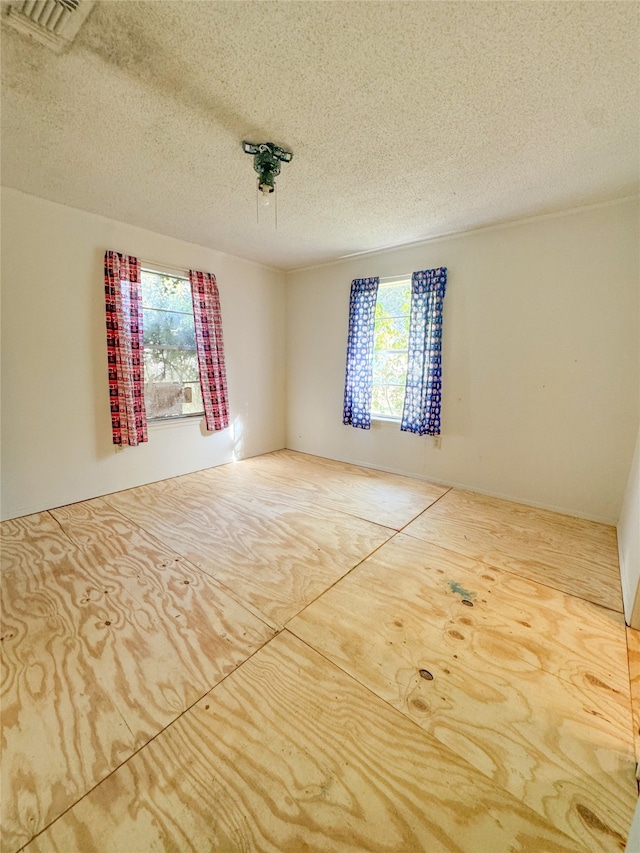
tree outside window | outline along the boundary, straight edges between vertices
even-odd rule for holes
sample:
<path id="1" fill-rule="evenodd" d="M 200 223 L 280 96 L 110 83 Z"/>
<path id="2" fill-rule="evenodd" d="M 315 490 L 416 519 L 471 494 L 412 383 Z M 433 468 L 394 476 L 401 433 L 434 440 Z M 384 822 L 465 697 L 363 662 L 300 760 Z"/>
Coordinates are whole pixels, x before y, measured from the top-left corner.
<path id="1" fill-rule="evenodd" d="M 404 401 L 407 369 L 411 292 L 411 282 L 409 278 L 403 280 L 380 285 L 378 289 L 375 316 L 372 395 L 371 416 L 396 419 L 401 419 Z"/>
<path id="2" fill-rule="evenodd" d="M 143 269 L 141 275 L 143 311 L 145 401 L 148 419 L 167 419 L 201 414 L 204 412 L 200 385 L 190 284 L 188 279 Z"/>

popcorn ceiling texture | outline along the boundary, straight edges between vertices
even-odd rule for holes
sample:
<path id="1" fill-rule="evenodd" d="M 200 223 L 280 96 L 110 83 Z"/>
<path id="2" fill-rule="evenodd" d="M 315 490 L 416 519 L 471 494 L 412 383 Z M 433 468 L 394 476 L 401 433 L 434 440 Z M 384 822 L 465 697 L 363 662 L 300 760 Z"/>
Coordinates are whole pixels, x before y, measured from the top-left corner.
<path id="1" fill-rule="evenodd" d="M 61 56 L 3 25 L 2 34 L 2 184 L 42 197 L 270 265 L 288 269 L 476 227 L 621 197 L 637 192 L 639 157 L 639 62 L 640 4 L 633 2 L 141 2 L 98 2 L 71 47 Z M 278 230 L 256 221 L 255 172 L 240 143 L 244 139 L 274 142 L 295 152 L 278 179 Z"/>

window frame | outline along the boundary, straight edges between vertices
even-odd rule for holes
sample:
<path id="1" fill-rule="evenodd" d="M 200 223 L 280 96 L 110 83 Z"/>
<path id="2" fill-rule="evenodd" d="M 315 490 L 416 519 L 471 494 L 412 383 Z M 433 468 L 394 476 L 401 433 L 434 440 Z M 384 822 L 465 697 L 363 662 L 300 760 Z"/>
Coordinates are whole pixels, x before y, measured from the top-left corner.
<path id="1" fill-rule="evenodd" d="M 409 306 L 406 314 L 397 315 L 385 317 L 384 319 L 405 319 L 410 320 L 411 312 L 411 298 L 412 274 L 407 274 L 380 279 L 379 278 L 376 305 L 380 295 L 380 290 L 403 285 L 408 286 L 409 296 Z M 372 377 L 372 390 L 371 421 L 389 422 L 394 424 L 402 421 L 402 412 L 398 415 L 391 415 L 374 411 L 373 404 L 373 389 L 376 387 L 389 386 L 389 383 L 376 383 Z M 401 353 L 405 355 L 408 364 L 409 331 L 407 331 L 407 349 L 383 350 L 376 350 L 375 346 L 376 340 L 376 331 L 377 317 L 374 323 L 374 360 L 376 352 Z M 405 383 L 392 386 L 406 389 L 406 372 L 405 375 Z"/>
<path id="2" fill-rule="evenodd" d="M 145 263 L 141 261 L 140 273 L 141 277 L 141 293 L 142 311 L 151 310 L 175 314 L 183 314 L 188 317 L 190 312 L 161 309 L 144 304 L 144 289 L 142 278 L 147 273 L 174 278 L 185 282 L 191 296 L 191 287 L 189 274 L 187 270 L 180 270 L 160 265 Z M 146 420 L 148 424 L 155 426 L 169 425 L 205 417 L 204 402 L 201 411 L 197 412 L 168 415 L 147 416 Z M 147 345 L 144 341 L 145 329 L 143 325 L 143 365 L 146 348 L 172 350 L 183 352 L 194 352 L 196 357 L 197 373 L 197 380 L 200 387 L 200 395 L 202 400 L 202 391 L 200 381 L 197 347 L 194 343 L 193 350 L 189 348 L 154 345 Z M 195 323 L 195 319 L 192 305 L 190 315 Z"/>

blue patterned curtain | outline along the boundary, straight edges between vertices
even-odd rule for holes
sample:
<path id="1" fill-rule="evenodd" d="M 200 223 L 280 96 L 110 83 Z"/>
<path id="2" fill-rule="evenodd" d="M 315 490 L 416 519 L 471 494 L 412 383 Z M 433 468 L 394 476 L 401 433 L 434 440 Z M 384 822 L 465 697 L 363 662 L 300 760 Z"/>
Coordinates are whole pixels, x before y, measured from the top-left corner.
<path id="1" fill-rule="evenodd" d="M 448 270 L 443 267 L 413 273 L 411 298 L 407 380 L 401 426 L 401 430 L 423 435 L 440 435 L 441 380 L 442 311 Z"/>
<path id="2" fill-rule="evenodd" d="M 354 279 L 351 286 L 347 358 L 344 401 L 343 423 L 358 428 L 369 429 L 371 424 L 371 410 L 375 311 L 379 278 Z"/>

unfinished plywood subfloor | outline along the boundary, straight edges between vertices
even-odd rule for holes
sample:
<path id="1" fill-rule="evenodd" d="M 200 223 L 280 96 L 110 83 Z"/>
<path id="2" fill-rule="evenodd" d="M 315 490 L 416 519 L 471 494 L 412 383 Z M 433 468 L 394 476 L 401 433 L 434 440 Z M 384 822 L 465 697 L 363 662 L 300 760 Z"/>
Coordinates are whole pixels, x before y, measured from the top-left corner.
<path id="1" fill-rule="evenodd" d="M 395 537 L 290 623 L 289 629 L 438 739 L 553 823 L 592 850 L 618 850 L 631 821 L 636 795 L 624 624 L 616 614 L 509 575 L 401 534 Z M 570 617 L 571 626 L 563 637 L 563 625 Z M 592 636 L 587 619 L 596 623 Z"/>
<path id="2" fill-rule="evenodd" d="M 405 529 L 405 533 L 462 554 L 618 611 L 623 612 L 615 528 L 556 513 L 452 488 L 428 512 L 424 513 Z"/>
<path id="3" fill-rule="evenodd" d="M 281 501 L 309 507 L 320 507 L 348 514 L 399 530 L 411 521 L 448 491 L 448 487 L 439 486 L 424 481 L 386 473 L 328 459 L 287 450 L 283 450 L 246 460 L 240 465 L 232 464 L 201 472 L 199 476 L 205 478 L 217 488 L 228 482 L 247 496 L 258 495 L 272 500 L 275 496 Z"/>
<path id="4" fill-rule="evenodd" d="M 30 853 L 81 849 L 85 853 L 155 850 L 175 851 L 198 850 L 343 853 L 472 850 L 562 851 L 579 849 L 571 840 L 488 780 L 315 652 L 285 631 L 148 746 L 25 849 Z"/>
<path id="5" fill-rule="evenodd" d="M 394 531 L 380 525 L 333 510 L 309 505 L 302 507 L 251 491 L 246 495 L 216 477 L 215 470 L 208 482 L 196 475 L 142 487 L 107 497 L 107 502 L 148 532 L 217 580 L 273 624 L 282 625 L 390 537 Z"/>
<path id="6" fill-rule="evenodd" d="M 0 648 L 5 672 L 2 705 L 6 741 L 3 760 L 3 851 L 13 853 L 46 826 L 25 850 L 127 851 L 207 849 L 215 843 L 226 851 L 352 851 L 621 850 L 634 791 L 630 791 L 631 715 L 621 616 L 518 575 L 517 559 L 509 571 L 394 532 L 416 510 L 434 513 L 441 502 L 414 481 L 286 452 L 172 480 L 3 524 L 5 617 Z M 365 494 L 368 480 L 379 499 L 389 476 L 390 504 L 403 509 L 385 524 Z M 394 553 L 383 586 L 363 584 L 354 598 L 352 585 Z M 416 662 L 439 670 L 432 682 L 416 674 Z M 306 643 L 272 630 L 287 621 Z M 346 501 L 351 476 L 358 502 Z M 408 557 L 407 547 L 421 553 L 415 566 Z M 568 584 L 576 567 L 564 566 Z"/>
<path id="7" fill-rule="evenodd" d="M 2 523 L 2 600 L 3 608 L 1 655 L 3 671 L 2 708 L 3 749 L 2 768 L 2 850 L 16 850 L 81 797 L 273 636 L 274 631 L 236 602 L 208 576 L 144 534 L 100 501 L 56 511 L 56 515 L 79 543 L 72 542 L 51 514 L 46 513 Z"/>
<path id="8" fill-rule="evenodd" d="M 630 678 L 634 741 L 636 751 L 637 773 L 640 778 L 640 631 L 627 626 L 628 657 Z"/>

